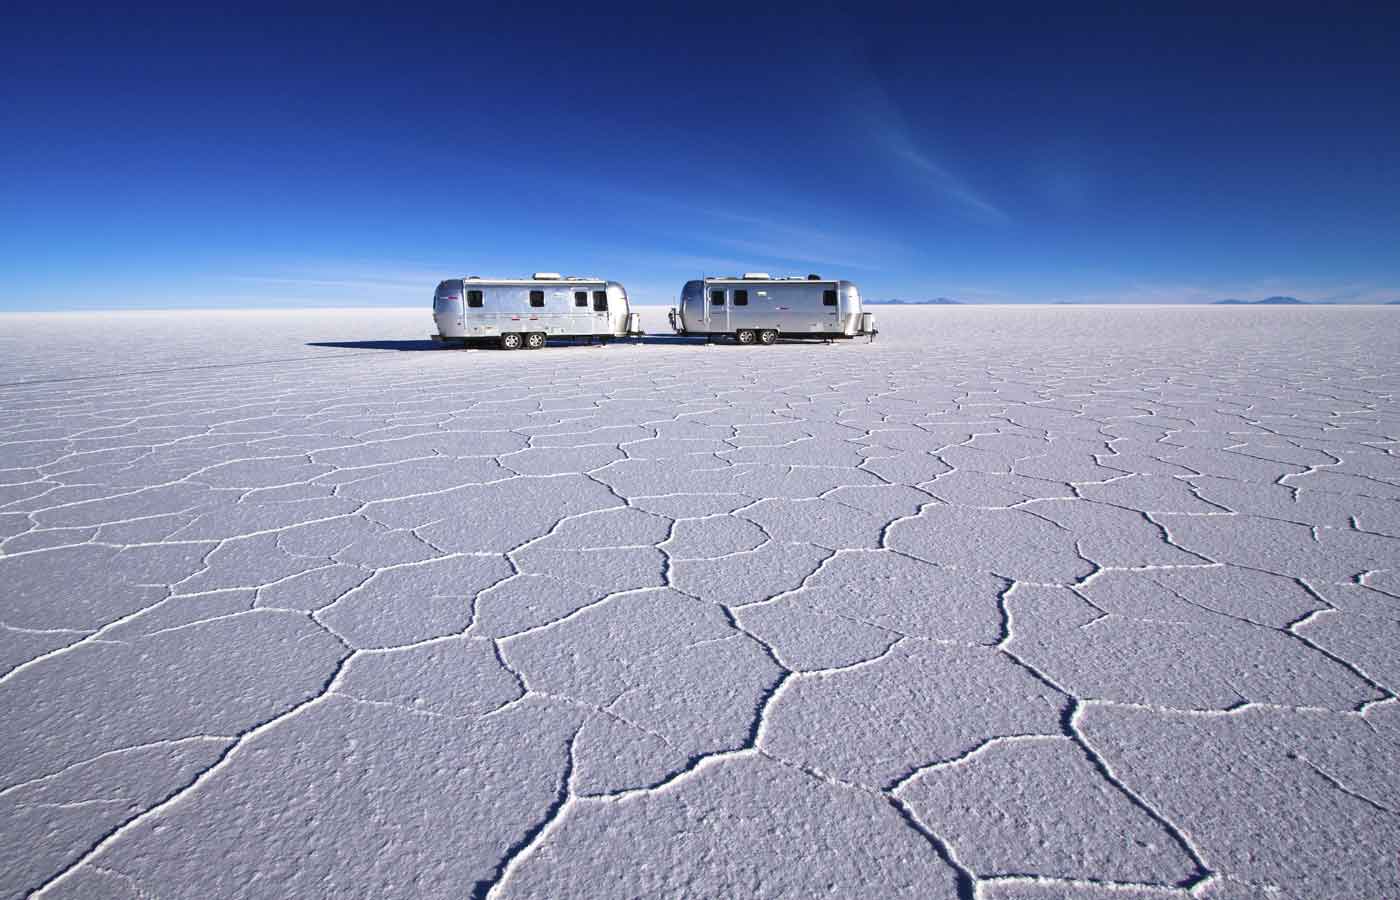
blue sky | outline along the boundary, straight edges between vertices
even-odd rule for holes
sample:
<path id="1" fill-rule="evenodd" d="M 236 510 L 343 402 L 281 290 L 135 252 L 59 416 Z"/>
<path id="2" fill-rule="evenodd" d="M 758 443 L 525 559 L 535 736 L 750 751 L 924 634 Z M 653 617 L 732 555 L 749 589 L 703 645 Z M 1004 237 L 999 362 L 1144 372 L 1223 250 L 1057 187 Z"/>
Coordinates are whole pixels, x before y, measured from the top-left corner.
<path id="1" fill-rule="evenodd" d="M 762 12 L 710 3 L 692 13 L 612 4 L 610 13 L 517 6 L 506 12 L 461 3 L 436 9 L 395 6 L 279 12 L 37 7 L 0 16 L 0 309 L 198 306 L 409 305 L 425 303 L 437 279 L 456 274 L 514 275 L 543 269 L 621 279 L 640 302 L 670 303 L 686 278 L 751 270 L 850 277 L 872 298 L 950 297 L 973 302 L 1193 302 L 1284 293 L 1318 301 L 1373 302 L 1400 298 L 1400 18 L 1328 8 L 1305 19 L 1276 4 L 1229 16 L 930 12 L 933 4 L 824 6 Z"/>

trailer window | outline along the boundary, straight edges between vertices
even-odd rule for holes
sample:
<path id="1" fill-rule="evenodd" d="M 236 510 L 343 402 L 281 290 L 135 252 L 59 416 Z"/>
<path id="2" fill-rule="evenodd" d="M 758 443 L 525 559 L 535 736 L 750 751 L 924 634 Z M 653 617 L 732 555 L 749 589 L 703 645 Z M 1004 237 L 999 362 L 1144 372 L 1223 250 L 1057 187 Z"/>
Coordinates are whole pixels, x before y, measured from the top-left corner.
<path id="1" fill-rule="evenodd" d="M 593 291 L 593 309 L 597 312 L 604 312 L 608 311 L 608 303 L 606 291 Z"/>
<path id="2" fill-rule="evenodd" d="M 825 290 L 823 293 L 823 305 L 833 307 L 838 305 L 837 298 L 837 290 Z"/>
<path id="3" fill-rule="evenodd" d="M 733 300 L 733 306 L 746 306 L 748 303 L 748 291 L 743 289 L 738 289 L 734 291 Z"/>
<path id="4" fill-rule="evenodd" d="M 725 302 L 725 292 L 722 290 L 712 290 L 710 293 L 711 306 L 723 306 Z"/>
<path id="5" fill-rule="evenodd" d="M 576 291 L 574 294 L 574 305 L 577 307 L 583 308 L 588 306 L 588 293 L 585 291 Z"/>
<path id="6" fill-rule="evenodd" d="M 469 308 L 481 308 L 483 305 L 483 292 L 479 290 L 469 290 L 467 293 L 467 304 Z"/>
<path id="7" fill-rule="evenodd" d="M 529 292 L 529 305 L 532 307 L 544 307 L 545 303 L 544 296 L 544 292 L 541 290 L 533 290 Z"/>

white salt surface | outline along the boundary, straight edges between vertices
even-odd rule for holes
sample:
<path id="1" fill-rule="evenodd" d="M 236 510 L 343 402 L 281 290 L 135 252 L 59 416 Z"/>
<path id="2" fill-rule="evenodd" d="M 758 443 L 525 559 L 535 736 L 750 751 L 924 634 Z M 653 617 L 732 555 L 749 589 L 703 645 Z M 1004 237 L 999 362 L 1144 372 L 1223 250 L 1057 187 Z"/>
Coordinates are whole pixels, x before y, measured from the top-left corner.
<path id="1" fill-rule="evenodd" d="M 668 340 L 510 352 L 434 349 L 425 310 L 5 316 L 0 330 L 0 896 L 66 897 L 879 896 L 1018 898 L 1398 897 L 1400 837 L 1400 311 L 1380 309 L 880 309 L 878 342 L 743 348 Z"/>

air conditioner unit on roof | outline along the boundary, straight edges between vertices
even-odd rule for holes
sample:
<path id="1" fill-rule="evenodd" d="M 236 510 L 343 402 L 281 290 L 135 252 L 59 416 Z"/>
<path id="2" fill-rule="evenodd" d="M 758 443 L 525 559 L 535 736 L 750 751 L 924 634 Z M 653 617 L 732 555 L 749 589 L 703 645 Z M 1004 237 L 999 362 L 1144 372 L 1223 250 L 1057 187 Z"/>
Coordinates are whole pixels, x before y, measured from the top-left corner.
<path id="1" fill-rule="evenodd" d="M 558 280 L 562 278 L 561 274 L 556 272 L 537 272 L 532 275 L 533 280 Z"/>
<path id="2" fill-rule="evenodd" d="M 742 278 L 746 280 L 751 280 L 770 279 L 771 277 L 769 273 L 763 272 L 747 272 L 743 274 Z"/>

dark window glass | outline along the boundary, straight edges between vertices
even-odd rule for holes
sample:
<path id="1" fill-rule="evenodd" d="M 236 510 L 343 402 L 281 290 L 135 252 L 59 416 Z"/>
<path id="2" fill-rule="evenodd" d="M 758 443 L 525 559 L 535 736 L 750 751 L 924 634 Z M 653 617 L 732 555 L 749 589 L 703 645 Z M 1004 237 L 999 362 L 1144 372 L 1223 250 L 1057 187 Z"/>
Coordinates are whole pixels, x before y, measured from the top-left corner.
<path id="1" fill-rule="evenodd" d="M 734 291 L 733 302 L 733 306 L 746 306 L 748 303 L 748 294 L 747 290 L 740 289 Z"/>
<path id="2" fill-rule="evenodd" d="M 467 294 L 468 307 L 473 308 L 481 308 L 483 305 L 483 292 L 479 290 L 469 290 Z"/>
<path id="3" fill-rule="evenodd" d="M 725 292 L 722 290 L 711 290 L 710 295 L 711 305 L 716 306 L 723 306 L 725 301 Z"/>
<path id="4" fill-rule="evenodd" d="M 532 290 L 529 294 L 529 303 L 531 307 L 542 307 L 545 305 L 544 292 L 540 290 Z"/>
<path id="5" fill-rule="evenodd" d="M 576 291 L 574 294 L 574 305 L 577 307 L 588 307 L 588 293 L 585 291 Z"/>
<path id="6" fill-rule="evenodd" d="M 593 309 L 598 312 L 606 312 L 608 309 L 608 303 L 606 291 L 593 291 Z"/>
<path id="7" fill-rule="evenodd" d="M 837 290 L 825 290 L 823 293 L 823 306 L 838 306 L 837 297 Z"/>

